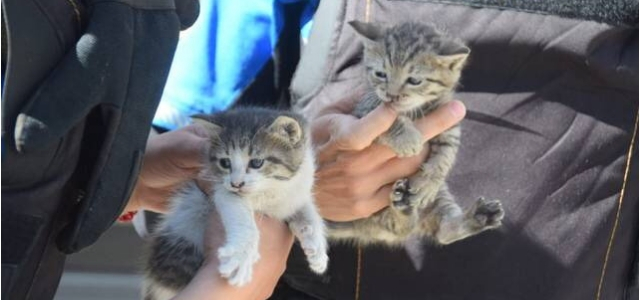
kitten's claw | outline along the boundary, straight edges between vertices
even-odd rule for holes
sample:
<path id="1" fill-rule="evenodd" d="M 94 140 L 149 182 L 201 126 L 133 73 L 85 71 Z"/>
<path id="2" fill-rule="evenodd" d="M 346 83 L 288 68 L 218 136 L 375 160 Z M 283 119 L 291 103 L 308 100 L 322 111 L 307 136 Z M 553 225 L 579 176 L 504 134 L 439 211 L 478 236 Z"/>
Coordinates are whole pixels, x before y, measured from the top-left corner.
<path id="1" fill-rule="evenodd" d="M 221 276 L 228 279 L 228 282 L 232 285 L 240 287 L 245 285 L 251 281 L 254 263 L 258 261 L 260 257 L 257 246 L 247 245 L 244 247 L 237 247 L 226 245 L 228 246 L 221 247 L 218 251 L 218 257 L 220 262 L 219 269 L 218 267 Z"/>
<path id="2" fill-rule="evenodd" d="M 403 207 L 409 205 L 409 182 L 408 178 L 399 179 L 394 183 L 390 197 L 392 202 L 392 205 L 396 207 Z"/>
<path id="3" fill-rule="evenodd" d="M 487 200 L 482 197 L 477 200 L 475 204 L 475 208 L 473 211 L 473 217 L 477 223 L 480 228 L 485 229 L 489 229 L 496 228 L 501 226 L 501 222 L 504 217 L 504 211 L 501 204 L 500 200 Z"/>
<path id="4" fill-rule="evenodd" d="M 414 209 L 418 203 L 418 198 L 417 191 L 411 187 L 410 179 L 406 178 L 403 178 L 398 180 L 394 183 L 390 197 L 391 199 L 391 205 L 393 208 L 402 212 L 405 214 L 411 214 Z"/>

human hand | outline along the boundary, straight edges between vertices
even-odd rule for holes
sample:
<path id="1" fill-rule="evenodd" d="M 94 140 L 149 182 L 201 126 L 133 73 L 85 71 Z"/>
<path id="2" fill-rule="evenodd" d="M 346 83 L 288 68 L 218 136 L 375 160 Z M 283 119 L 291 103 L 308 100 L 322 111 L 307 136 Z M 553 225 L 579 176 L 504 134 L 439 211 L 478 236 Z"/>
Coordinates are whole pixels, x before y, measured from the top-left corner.
<path id="1" fill-rule="evenodd" d="M 168 200 L 174 191 L 185 181 L 196 177 L 204 164 L 209 144 L 208 132 L 200 126 L 193 124 L 180 129 L 151 137 L 148 141 L 141 170 L 137 181 L 125 211 L 135 211 L 142 209 L 163 213 L 167 211 Z"/>
<path id="2" fill-rule="evenodd" d="M 316 172 L 315 192 L 317 205 L 323 218 L 334 221 L 349 221 L 367 217 L 389 205 L 392 185 L 397 179 L 407 177 L 415 173 L 428 156 L 428 146 L 420 154 L 412 157 L 398 158 L 390 148 L 373 142 L 380 135 L 388 130 L 397 117 L 397 113 L 385 105 L 381 105 L 360 120 L 347 112 L 333 111 L 316 118 L 311 123 L 314 142 L 317 147 L 318 168 Z M 458 123 L 464 117 L 466 110 L 461 101 L 452 101 L 414 122 L 426 141 Z"/>
<path id="3" fill-rule="evenodd" d="M 247 285 L 240 287 L 230 285 L 227 280 L 221 277 L 218 271 L 218 258 L 217 251 L 225 242 L 224 229 L 217 212 L 213 211 L 205 237 L 206 253 L 206 259 L 203 265 L 189 285 L 173 300 L 180 299 L 266 299 L 271 295 L 280 277 L 284 273 L 288 256 L 293 243 L 293 236 L 288 228 L 283 222 L 260 215 L 255 216 L 260 233 L 259 251 L 261 258 L 254 265 L 252 280 Z"/>

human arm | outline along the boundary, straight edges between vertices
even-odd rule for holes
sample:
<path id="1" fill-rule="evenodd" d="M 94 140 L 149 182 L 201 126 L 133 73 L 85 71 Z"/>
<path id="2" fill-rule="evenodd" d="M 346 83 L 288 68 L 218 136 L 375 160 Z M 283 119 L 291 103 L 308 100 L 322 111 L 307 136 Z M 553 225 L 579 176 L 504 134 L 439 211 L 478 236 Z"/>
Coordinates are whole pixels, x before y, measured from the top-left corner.
<path id="1" fill-rule="evenodd" d="M 271 295 L 280 277 L 284 273 L 289 252 L 293 243 L 293 237 L 287 226 L 282 222 L 264 216 L 256 215 L 256 223 L 260 232 L 261 239 L 259 244 L 260 260 L 254 264 L 253 279 L 246 286 L 236 287 L 231 285 L 219 275 L 217 250 L 224 242 L 224 232 L 219 218 L 215 212 L 206 235 L 207 259 L 196 275 L 185 289 L 176 296 L 173 300 L 186 299 L 266 299 Z"/>

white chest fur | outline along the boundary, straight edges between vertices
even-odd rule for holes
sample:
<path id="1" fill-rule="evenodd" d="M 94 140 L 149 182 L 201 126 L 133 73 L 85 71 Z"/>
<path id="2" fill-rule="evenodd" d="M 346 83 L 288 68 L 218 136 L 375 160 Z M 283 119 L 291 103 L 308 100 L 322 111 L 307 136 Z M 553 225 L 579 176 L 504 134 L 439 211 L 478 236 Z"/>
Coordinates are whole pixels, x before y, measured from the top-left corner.
<path id="1" fill-rule="evenodd" d="M 305 158 L 298 171 L 291 179 L 284 181 L 272 181 L 269 189 L 251 196 L 248 203 L 255 212 L 262 213 L 281 220 L 285 220 L 299 210 L 306 204 L 313 202 L 312 192 L 314 179 L 315 168 L 313 154 L 310 148 L 305 154 Z"/>

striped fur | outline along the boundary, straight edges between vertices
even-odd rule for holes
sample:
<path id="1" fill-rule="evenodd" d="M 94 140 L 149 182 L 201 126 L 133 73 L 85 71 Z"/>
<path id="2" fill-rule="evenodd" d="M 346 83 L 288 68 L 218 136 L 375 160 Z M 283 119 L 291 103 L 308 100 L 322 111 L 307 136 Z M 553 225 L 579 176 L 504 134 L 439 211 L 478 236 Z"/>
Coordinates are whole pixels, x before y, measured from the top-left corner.
<path id="1" fill-rule="evenodd" d="M 353 111 L 354 116 L 363 117 L 381 104 L 389 105 L 399 112 L 399 117 L 389 130 L 378 138 L 377 142 L 390 147 L 399 157 L 414 156 L 421 152 L 425 144 L 421 132 L 413 125 L 413 121 L 422 117 L 451 100 L 465 62 L 470 51 L 461 41 L 450 36 L 430 25 L 408 22 L 389 27 L 355 21 L 350 23 L 356 32 L 362 36 L 364 47 L 363 59 L 369 90 Z M 440 244 L 447 244 L 500 225 L 504 214 L 499 200 L 478 199 L 473 207 L 463 211 L 448 191 L 445 179 L 452 167 L 460 144 L 460 127 L 456 126 L 429 140 L 427 144 L 430 148 L 430 156 L 422 165 L 420 171 L 408 178 L 398 179 L 390 196 L 390 206 L 368 218 L 346 223 L 329 223 L 330 239 L 352 242 L 364 245 L 375 243 L 391 245 L 402 245 L 411 235 L 431 238 Z"/>
<path id="2" fill-rule="evenodd" d="M 204 239 L 209 216 L 213 209 L 217 211 L 224 229 L 225 242 L 218 250 L 219 273 L 232 285 L 243 286 L 252 280 L 253 264 L 259 260 L 258 248 L 260 236 L 254 217 L 254 213 L 264 214 L 287 223 L 305 251 L 311 270 L 317 273 L 323 273 L 328 265 L 327 247 L 324 222 L 317 212 L 312 191 L 314 182 L 315 160 L 306 122 L 299 115 L 288 112 L 257 108 L 239 108 L 213 115 L 195 116 L 196 122 L 207 128 L 211 136 L 208 163 L 201 173 L 201 179 L 207 179 L 213 183 L 212 191 L 208 195 L 202 192 L 194 182 L 187 183 L 171 200 L 171 208 L 157 229 L 152 241 L 150 254 L 147 259 L 143 294 L 144 299 L 157 300 L 170 299 L 190 282 L 205 259 Z"/>

